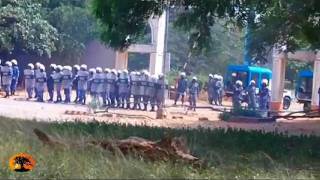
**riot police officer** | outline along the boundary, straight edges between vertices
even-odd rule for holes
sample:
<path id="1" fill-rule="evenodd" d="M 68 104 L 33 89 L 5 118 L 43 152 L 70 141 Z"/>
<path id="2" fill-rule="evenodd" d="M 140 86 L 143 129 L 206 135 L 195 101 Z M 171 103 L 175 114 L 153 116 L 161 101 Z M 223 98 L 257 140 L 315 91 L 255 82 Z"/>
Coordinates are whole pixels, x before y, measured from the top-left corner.
<path id="1" fill-rule="evenodd" d="M 74 102 L 74 103 L 78 103 L 77 102 L 79 99 L 79 92 L 77 91 L 78 87 L 77 88 L 78 84 L 78 80 L 79 80 L 77 75 L 79 70 L 80 70 L 80 66 L 79 65 L 75 65 L 73 66 L 73 70 L 72 74 L 73 78 L 72 84 L 73 90 L 74 88 L 76 92 L 76 96 Z"/>
<path id="2" fill-rule="evenodd" d="M 15 95 L 16 90 L 20 74 L 20 70 L 19 69 L 17 60 L 13 59 L 12 61 L 11 59 L 12 67 L 12 80 L 10 90 L 11 88 L 11 95 Z"/>
<path id="3" fill-rule="evenodd" d="M 40 102 L 44 102 L 44 97 L 43 99 L 45 87 L 46 85 L 46 81 L 47 79 L 44 65 L 40 65 L 39 70 L 39 72 L 37 76 L 36 77 L 36 84 L 38 92 L 38 94 L 37 101 Z"/>
<path id="4" fill-rule="evenodd" d="M 220 106 L 222 106 L 223 92 L 223 77 L 221 75 L 217 75 L 216 88 L 217 88 L 218 104 Z"/>
<path id="5" fill-rule="evenodd" d="M 40 66 L 43 65 L 39 62 L 36 62 L 35 65 L 35 70 L 34 68 L 35 73 L 35 77 L 37 77 L 40 72 Z M 38 86 L 35 86 L 35 94 L 34 98 L 37 98 L 37 92 L 38 94 L 37 87 Z"/>
<path id="6" fill-rule="evenodd" d="M 140 87 L 140 91 L 139 95 L 141 96 L 143 104 L 144 104 L 144 109 L 142 110 L 147 111 L 147 107 L 149 99 L 149 95 L 147 90 L 148 88 L 148 84 L 150 76 L 149 73 L 145 70 L 143 71 L 142 72 L 140 78 L 141 85 Z"/>
<path id="7" fill-rule="evenodd" d="M 56 99 L 55 103 L 63 102 L 62 101 L 61 91 L 62 87 L 62 72 L 61 72 L 63 68 L 61 65 L 57 65 L 55 71 L 53 75 L 54 84 L 54 88 L 56 92 Z"/>
<path id="8" fill-rule="evenodd" d="M 207 88 L 208 100 L 209 104 L 213 104 L 213 87 L 214 83 L 213 82 L 213 77 L 215 77 L 211 74 L 209 74 L 209 76 L 207 84 Z"/>
<path id="9" fill-rule="evenodd" d="M 233 96 L 232 101 L 233 99 L 233 105 L 234 109 L 239 109 L 241 108 L 242 96 L 243 89 L 243 85 L 242 81 L 238 80 L 237 80 L 235 85 L 233 89 Z"/>
<path id="10" fill-rule="evenodd" d="M 93 81 L 94 81 L 95 73 L 96 75 L 96 70 L 94 68 L 90 68 L 92 69 L 89 69 L 89 73 L 88 88 L 89 93 L 93 99 L 93 96 L 94 98 L 96 91 L 95 93 L 96 86 Z"/>
<path id="11" fill-rule="evenodd" d="M 130 108 L 129 95 L 129 88 L 130 82 L 127 70 L 123 70 L 120 75 L 118 81 L 117 80 L 119 91 L 120 103 L 120 107 L 123 108 Z"/>
<path id="12" fill-rule="evenodd" d="M 189 89 L 189 95 L 190 109 L 195 111 L 196 109 L 196 104 L 198 96 L 200 91 L 199 84 L 197 78 L 198 77 L 193 77 L 188 89 Z"/>
<path id="13" fill-rule="evenodd" d="M 184 103 L 184 99 L 186 92 L 186 91 L 188 87 L 188 82 L 186 78 L 186 73 L 182 72 L 180 75 L 180 78 L 177 83 L 177 87 L 176 96 L 174 104 L 175 106 L 177 102 L 181 95 L 182 106 Z"/>
<path id="14" fill-rule="evenodd" d="M 65 97 L 64 102 L 66 103 L 70 103 L 71 101 L 71 93 L 73 80 L 72 77 L 72 67 L 70 66 L 65 66 L 63 67 L 62 76 L 62 86 L 64 90 L 64 95 Z"/>
<path id="15" fill-rule="evenodd" d="M 147 96 L 148 96 L 151 107 L 151 110 L 152 112 L 155 111 L 155 101 L 156 89 L 156 85 L 158 77 L 155 75 L 151 75 L 153 76 L 149 76 L 147 90 Z"/>
<path id="16" fill-rule="evenodd" d="M 83 104 L 84 106 L 86 103 L 86 93 L 88 86 L 89 72 L 87 70 L 87 65 L 84 64 L 80 66 L 80 70 L 77 75 L 79 79 L 78 80 L 78 87 L 79 103 Z"/>
<path id="17" fill-rule="evenodd" d="M 133 97 L 134 100 L 132 109 L 137 109 L 138 105 L 139 94 L 139 90 L 140 88 L 138 84 L 139 83 L 138 78 L 139 78 L 138 76 L 138 72 L 133 71 L 133 72 L 130 73 L 131 83 L 131 93 Z"/>
<path id="18" fill-rule="evenodd" d="M 249 85 L 246 90 L 247 91 L 248 101 L 248 108 L 254 110 L 256 109 L 256 84 L 254 80 L 251 80 Z"/>
<path id="19" fill-rule="evenodd" d="M 102 101 L 104 99 L 103 95 L 104 89 L 104 75 L 103 71 L 101 67 L 97 67 L 96 70 L 96 72 L 95 77 L 93 82 L 94 84 L 92 85 L 96 85 L 96 90 L 95 88 L 96 94 L 96 99 L 97 97 L 100 102 L 100 97 Z"/>
<path id="20" fill-rule="evenodd" d="M 27 93 L 27 100 L 30 100 L 33 96 L 33 92 L 35 85 L 35 78 L 34 65 L 31 63 L 30 62 L 27 66 L 27 67 L 24 71 L 25 88 L 25 89 Z"/>
<path id="21" fill-rule="evenodd" d="M 8 60 L 2 68 L 1 67 L 2 78 L 2 82 L 3 88 L 6 94 L 4 97 L 6 98 L 10 96 L 10 92 L 12 80 L 12 63 L 9 61 Z"/>
<path id="22" fill-rule="evenodd" d="M 47 88 L 49 96 L 49 100 L 47 101 L 51 102 L 53 101 L 54 93 L 54 82 L 53 77 L 55 72 L 56 66 L 56 64 L 50 64 L 50 68 L 48 73 L 47 82 Z"/>
<path id="23" fill-rule="evenodd" d="M 259 93 L 260 98 L 259 103 L 260 110 L 264 111 L 267 110 L 268 110 L 269 105 L 269 101 L 270 95 L 269 97 L 268 81 L 267 79 L 263 79 L 262 81 L 262 85 Z"/>
<path id="24" fill-rule="evenodd" d="M 110 72 L 109 74 L 108 72 L 107 81 L 106 90 L 108 101 L 109 106 L 114 107 L 115 107 L 115 86 L 117 79 L 117 71 L 114 69 L 113 68 Z"/>

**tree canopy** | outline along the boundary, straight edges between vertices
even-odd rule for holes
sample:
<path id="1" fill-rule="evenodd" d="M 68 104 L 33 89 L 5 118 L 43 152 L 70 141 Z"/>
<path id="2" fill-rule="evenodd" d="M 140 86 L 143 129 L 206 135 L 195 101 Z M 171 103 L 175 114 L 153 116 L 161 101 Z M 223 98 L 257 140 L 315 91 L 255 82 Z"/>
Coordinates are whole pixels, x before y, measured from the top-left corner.
<path id="1" fill-rule="evenodd" d="M 117 49 L 124 49 L 136 41 L 146 28 L 148 19 L 152 17 L 160 14 L 166 9 L 172 8 L 180 12 L 175 21 L 175 26 L 190 33 L 189 38 L 189 48 L 194 54 L 198 54 L 212 47 L 212 37 L 215 32 L 211 31 L 215 23 L 222 19 L 226 20 L 226 26 L 233 26 L 237 28 L 241 28 L 245 27 L 252 12 L 255 16 L 251 26 L 252 30 L 252 48 L 250 51 L 253 57 L 261 57 L 265 55 L 268 50 L 276 44 L 280 46 L 286 46 L 288 51 L 294 51 L 300 48 L 305 47 L 312 49 L 320 49 L 320 35 L 319 31 L 320 27 L 319 17 L 320 11 L 320 1 L 316 0 L 303 1 L 299 0 L 229 0 L 152 0 L 148 1 L 140 0 L 93 0 L 93 10 L 94 14 L 101 24 L 103 31 L 101 35 L 101 39 L 110 46 Z"/>

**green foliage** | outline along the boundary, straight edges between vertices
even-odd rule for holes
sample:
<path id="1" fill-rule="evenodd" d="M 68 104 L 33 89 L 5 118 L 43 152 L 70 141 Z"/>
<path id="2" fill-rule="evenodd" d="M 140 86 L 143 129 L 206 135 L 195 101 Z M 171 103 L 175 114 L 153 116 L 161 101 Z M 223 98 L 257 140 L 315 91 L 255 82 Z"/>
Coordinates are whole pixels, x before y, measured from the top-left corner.
<path id="1" fill-rule="evenodd" d="M 58 34 L 57 30 L 44 19 L 41 15 L 41 10 L 42 6 L 37 1 L 27 0 L 15 1 L 5 1 L 1 3 L 0 10 L 0 21 L 2 22 L 2 26 L 0 26 L 0 43 L 1 51 L 8 52 L 15 50 L 20 50 L 25 51 L 36 54 L 40 56 L 44 55 L 50 57 L 51 55 L 56 49 L 55 43 L 58 39 Z"/>
<path id="2" fill-rule="evenodd" d="M 286 68 L 286 79 L 287 79 L 292 82 L 295 82 L 298 78 L 298 73 L 303 70 L 313 70 L 313 66 L 310 61 L 310 63 L 309 63 L 293 60 L 289 60 L 287 65 Z"/>
<path id="3" fill-rule="evenodd" d="M 147 25 L 147 20 L 153 15 L 159 15 L 164 9 L 168 9 L 173 7 L 179 12 L 176 16 L 175 25 L 186 32 L 190 33 L 188 39 L 190 52 L 195 55 L 209 51 L 213 46 L 212 39 L 213 33 L 211 29 L 220 19 L 226 19 L 226 26 L 234 26 L 242 28 L 246 26 L 249 22 L 253 34 L 252 48 L 250 52 L 257 61 L 265 60 L 266 55 L 272 47 L 276 44 L 280 46 L 286 45 L 288 51 L 294 51 L 303 47 L 314 49 L 320 48 L 319 21 L 320 1 L 316 0 L 305 1 L 297 0 L 271 0 L 265 1 L 255 0 L 233 1 L 207 1 L 191 0 L 151 1 L 135 0 L 137 1 L 125 0 L 93 0 L 93 11 L 95 15 L 101 22 L 101 26 L 104 30 L 101 39 L 112 47 L 118 49 L 124 49 L 137 40 Z M 255 16 L 252 21 L 248 21 L 253 12 Z"/>
<path id="4" fill-rule="evenodd" d="M 21 174 L 10 171 L 5 164 L 0 170 L 1 178 L 60 178 L 88 178 L 92 179 L 103 178 L 184 178 L 200 179 L 204 178 L 217 179 L 251 179 L 255 178 L 264 179 L 278 178 L 285 179 L 319 179 L 320 158 L 319 149 L 320 141 L 319 137 L 289 136 L 284 134 L 266 133 L 256 131 L 246 132 L 241 130 L 223 129 L 210 130 L 206 129 L 179 129 L 140 127 L 125 125 L 107 124 L 95 122 L 87 123 L 77 123 L 71 122 L 57 123 L 31 122 L 0 118 L 0 140 L 1 146 L 0 159 L 6 162 L 12 155 L 22 151 L 33 155 L 37 162 L 35 169 L 28 173 Z M 207 162 L 208 168 L 195 168 L 185 164 L 166 162 L 152 162 L 121 155 L 114 155 L 97 147 L 90 147 L 84 146 L 86 141 L 97 139 L 126 138 L 130 136 L 136 136 L 154 140 L 162 139 L 166 135 L 186 137 L 191 152 Z M 44 146 L 32 133 L 33 128 L 38 128 L 66 143 L 80 143 L 79 146 L 64 149 Z"/>

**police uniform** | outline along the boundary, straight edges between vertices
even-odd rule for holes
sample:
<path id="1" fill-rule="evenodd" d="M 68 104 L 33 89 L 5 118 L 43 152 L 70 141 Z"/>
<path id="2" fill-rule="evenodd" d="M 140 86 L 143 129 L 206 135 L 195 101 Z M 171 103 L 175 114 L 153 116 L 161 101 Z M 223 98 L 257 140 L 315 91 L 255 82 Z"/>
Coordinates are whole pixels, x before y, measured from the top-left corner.
<path id="1" fill-rule="evenodd" d="M 259 103 L 260 110 L 268 110 L 269 100 L 269 90 L 266 83 L 263 83 L 259 93 L 260 94 L 260 98 Z"/>
<path id="2" fill-rule="evenodd" d="M 103 101 L 105 98 L 105 74 L 103 73 L 101 68 L 97 68 L 97 73 L 95 74 L 94 83 L 96 83 L 96 89 L 97 97 L 101 97 Z"/>
<path id="3" fill-rule="evenodd" d="M 57 66 L 56 70 L 53 75 L 54 84 L 54 88 L 56 92 L 56 101 L 55 101 L 56 103 L 61 102 L 62 102 L 61 90 L 62 88 L 62 71 L 61 73 L 62 68 L 61 66 Z"/>
<path id="4" fill-rule="evenodd" d="M 139 91 L 138 96 L 139 94 L 139 100 L 138 104 L 140 105 L 141 101 L 141 99 L 144 105 L 144 110 L 147 110 L 148 99 L 149 99 L 147 92 L 148 83 L 148 79 L 149 77 L 146 71 L 145 71 L 141 73 L 139 80 Z M 141 109 L 141 108 L 142 107 L 138 108 Z"/>
<path id="5" fill-rule="evenodd" d="M 25 69 L 24 72 L 25 88 L 26 91 L 28 96 L 28 99 L 31 99 L 33 96 L 33 92 L 35 85 L 35 73 L 33 67 L 32 63 L 31 65 L 30 63 L 28 66 L 28 69 Z"/>
<path id="6" fill-rule="evenodd" d="M 210 73 L 209 78 L 207 84 L 207 91 L 208 97 L 208 101 L 211 105 L 213 102 L 213 75 L 211 74 Z"/>
<path id="7" fill-rule="evenodd" d="M 186 91 L 188 87 L 188 82 L 186 78 L 185 77 L 185 73 L 181 73 L 180 78 L 178 81 L 177 86 L 176 96 L 174 104 L 175 106 L 177 102 L 181 95 L 182 106 L 184 103 L 184 98 Z"/>
<path id="8" fill-rule="evenodd" d="M 77 85 L 78 89 L 79 99 L 79 103 L 86 104 L 86 92 L 88 88 L 89 72 L 85 69 L 87 69 L 87 67 L 86 65 L 82 65 L 80 70 L 77 75 L 78 77 L 78 87 Z"/>
<path id="9" fill-rule="evenodd" d="M 37 100 L 38 102 L 42 102 L 44 101 L 43 96 L 44 96 L 44 92 L 46 84 L 46 80 L 47 80 L 45 69 L 43 65 L 42 65 L 39 70 L 39 72 L 36 77 L 36 84 L 38 93 Z"/>
<path id="10" fill-rule="evenodd" d="M 232 97 L 233 102 L 233 106 L 236 110 L 237 109 L 241 108 L 242 96 L 243 89 L 242 82 L 240 81 L 236 81 L 236 83 L 233 89 L 233 99 Z"/>
<path id="11" fill-rule="evenodd" d="M 106 83 L 106 95 L 107 101 L 109 106 L 113 106 L 114 108 L 115 104 L 115 90 L 116 90 L 115 88 L 117 77 L 116 73 L 113 69 L 111 72 L 107 74 Z"/>
<path id="12" fill-rule="evenodd" d="M 72 75 L 72 68 L 70 66 L 66 66 L 63 68 L 62 75 L 62 81 L 61 81 L 63 89 L 64 89 L 65 100 L 64 101 L 65 103 L 69 103 L 71 102 L 71 98 L 72 82 L 73 82 Z"/>
<path id="13" fill-rule="evenodd" d="M 199 82 L 198 84 L 197 79 L 195 76 L 189 86 L 189 95 L 190 109 L 193 109 L 195 111 L 197 99 L 199 94 L 200 89 L 199 86 Z"/>
<path id="14" fill-rule="evenodd" d="M 12 65 L 12 80 L 10 90 L 11 88 L 11 95 L 14 95 L 16 90 L 20 74 L 20 71 L 16 60 L 13 60 L 11 61 Z"/>
<path id="15" fill-rule="evenodd" d="M 250 84 L 247 88 L 248 102 L 248 108 L 254 110 L 256 109 L 256 89 L 255 82 L 250 81 L 252 82 Z"/>
<path id="16" fill-rule="evenodd" d="M 53 101 L 54 93 L 54 83 L 53 76 L 55 72 L 56 65 L 55 64 L 51 64 L 50 67 L 50 71 L 48 72 L 47 83 L 47 88 L 49 96 L 49 100 L 47 100 L 51 102 Z"/>
<path id="17" fill-rule="evenodd" d="M 222 105 L 223 91 L 223 83 L 222 76 L 219 76 L 218 74 L 216 83 L 215 88 L 216 86 L 216 92 L 215 92 L 217 95 L 217 103 L 220 107 Z"/>
<path id="18" fill-rule="evenodd" d="M 6 93 L 5 97 L 9 97 L 10 93 L 10 91 L 12 80 L 12 66 L 11 62 L 6 62 L 6 65 L 1 68 L 2 80 L 2 84 L 3 88 Z"/>
<path id="19" fill-rule="evenodd" d="M 80 70 L 80 66 L 78 65 L 74 65 L 73 68 L 73 75 L 72 86 L 73 88 L 76 92 L 76 96 L 74 101 L 76 104 L 79 99 L 79 97 L 78 86 L 77 88 L 78 84 L 78 81 L 79 79 L 77 75 L 79 70 Z"/>
<path id="20" fill-rule="evenodd" d="M 96 71 L 96 70 L 92 68 L 90 69 L 89 70 L 89 74 L 88 85 L 88 89 L 89 93 L 92 97 L 95 96 L 94 87 L 93 88 L 94 84 L 95 83 L 93 83 Z"/>
<path id="21" fill-rule="evenodd" d="M 157 76 L 153 75 L 154 76 L 150 76 L 148 80 L 148 84 L 147 88 L 146 92 L 147 90 L 147 95 L 149 99 L 151 107 L 151 111 L 154 111 L 155 109 L 154 110 L 155 106 L 155 102 L 156 88 L 155 90 L 156 86 L 155 88 L 157 81 Z"/>
<path id="22" fill-rule="evenodd" d="M 129 80 L 128 73 L 127 71 L 123 71 L 120 75 L 118 81 L 117 80 L 118 85 L 119 93 L 121 108 L 128 108 L 130 107 L 129 96 L 129 86 L 130 82 Z"/>
<path id="23" fill-rule="evenodd" d="M 138 97 L 139 87 L 139 76 L 137 72 L 131 72 L 130 77 L 130 91 L 133 97 L 134 101 L 134 106 L 131 108 L 136 109 L 138 105 L 138 101 L 139 95 Z"/>

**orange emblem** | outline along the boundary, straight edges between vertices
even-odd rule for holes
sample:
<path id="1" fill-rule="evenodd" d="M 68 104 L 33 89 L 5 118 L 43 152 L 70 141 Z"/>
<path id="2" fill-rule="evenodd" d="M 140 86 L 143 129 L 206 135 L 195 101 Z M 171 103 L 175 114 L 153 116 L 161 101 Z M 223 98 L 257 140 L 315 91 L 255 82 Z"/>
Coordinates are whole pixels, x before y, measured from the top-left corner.
<path id="1" fill-rule="evenodd" d="M 24 153 L 20 153 L 11 157 L 9 161 L 9 168 L 14 171 L 19 172 L 27 172 L 33 169 L 34 168 L 36 163 L 32 156 L 28 154 Z"/>

